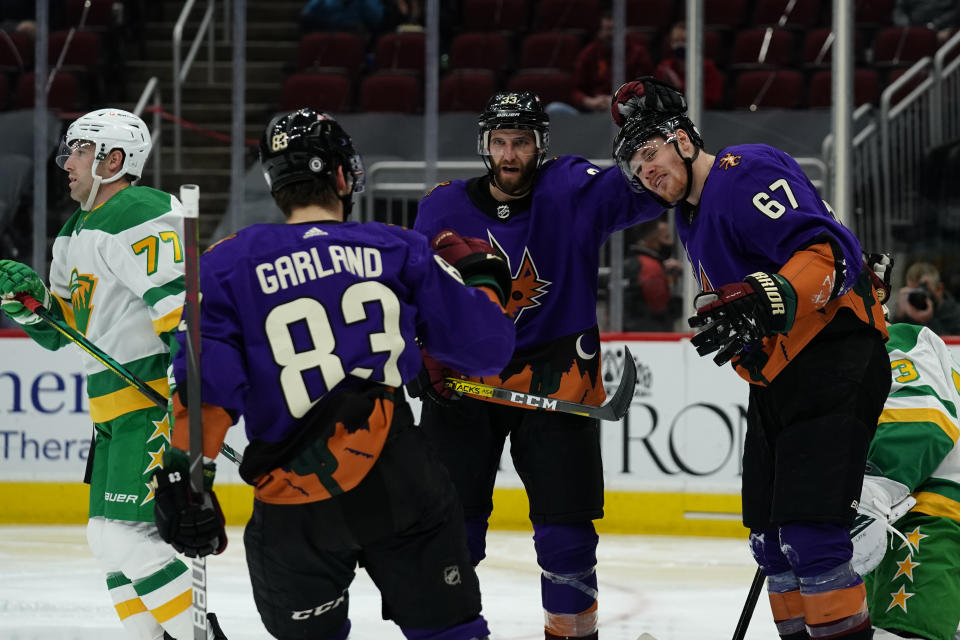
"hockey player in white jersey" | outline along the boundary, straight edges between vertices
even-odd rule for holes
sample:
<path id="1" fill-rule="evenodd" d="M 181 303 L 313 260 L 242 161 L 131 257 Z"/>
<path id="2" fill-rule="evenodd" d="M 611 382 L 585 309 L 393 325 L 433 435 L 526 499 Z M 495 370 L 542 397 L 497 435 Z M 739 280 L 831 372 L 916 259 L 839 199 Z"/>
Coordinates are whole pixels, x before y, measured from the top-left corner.
<path id="1" fill-rule="evenodd" d="M 960 367 L 941 338 L 927 328 L 909 324 L 895 324 L 888 326 L 890 338 L 886 345 L 892 368 L 892 386 L 868 453 L 868 469 L 860 502 L 862 510 L 883 516 L 854 536 L 854 567 L 865 576 L 871 621 L 878 630 L 875 639 L 901 637 L 940 640 L 960 640 L 960 443 Z M 888 538 L 883 525 L 884 520 L 891 522 L 901 535 Z"/>
<path id="2" fill-rule="evenodd" d="M 54 239 L 49 289 L 30 266 L 11 260 L 0 260 L 0 308 L 42 346 L 55 351 L 69 342 L 12 297 L 24 291 L 162 394 L 169 394 L 170 337 L 180 320 L 184 297 L 184 281 L 181 204 L 170 194 L 134 183 L 140 178 L 152 146 L 149 131 L 139 116 L 117 109 L 101 109 L 82 116 L 69 126 L 57 157 L 58 165 L 68 173 L 70 197 L 80 205 Z M 187 567 L 160 538 L 153 523 L 153 494 L 148 482 L 170 442 L 171 428 L 166 413 L 92 358 L 83 353 L 90 416 L 96 427 L 85 479 L 91 485 L 87 537 L 90 548 L 105 571 L 107 587 L 117 613 L 130 637 L 145 640 L 193 638 L 191 577 Z"/>

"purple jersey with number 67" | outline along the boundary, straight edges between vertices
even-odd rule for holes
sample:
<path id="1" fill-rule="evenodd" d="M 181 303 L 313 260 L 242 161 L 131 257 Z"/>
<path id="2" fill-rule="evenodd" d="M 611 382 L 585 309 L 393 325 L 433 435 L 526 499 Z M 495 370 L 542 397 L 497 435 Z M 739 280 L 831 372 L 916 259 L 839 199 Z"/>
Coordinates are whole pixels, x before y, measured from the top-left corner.
<path id="1" fill-rule="evenodd" d="M 835 258 L 838 264 L 839 296 L 855 284 L 861 268 L 861 246 L 853 233 L 837 221 L 797 162 L 786 153 L 764 144 L 744 144 L 724 148 L 718 154 L 704 186 L 699 205 L 692 215 L 677 215 L 677 234 L 685 248 L 701 290 L 710 290 L 732 282 L 739 282 L 755 271 L 777 272 L 797 250 L 818 242 L 828 241 L 835 249 Z"/>
<path id="2" fill-rule="evenodd" d="M 298 420 L 324 395 L 371 381 L 397 387 L 415 378 L 421 367 L 420 340 L 438 360 L 461 371 L 482 375 L 497 372 L 507 363 L 514 346 L 514 325 L 483 291 L 463 285 L 458 272 L 436 255 L 419 233 L 378 223 L 308 223 L 294 224 L 261 224 L 250 226 L 211 247 L 200 259 L 201 300 L 201 355 L 203 374 L 203 401 L 244 415 L 247 438 L 277 443 L 298 428 Z M 174 373 L 181 388 L 186 378 L 185 349 L 181 348 L 174 360 Z"/>

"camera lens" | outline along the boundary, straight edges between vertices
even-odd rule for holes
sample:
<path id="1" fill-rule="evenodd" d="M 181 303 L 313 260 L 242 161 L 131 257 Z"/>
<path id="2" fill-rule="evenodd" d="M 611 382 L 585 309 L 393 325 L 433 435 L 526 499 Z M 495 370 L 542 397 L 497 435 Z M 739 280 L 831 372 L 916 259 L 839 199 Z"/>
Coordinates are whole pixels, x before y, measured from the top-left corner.
<path id="1" fill-rule="evenodd" d="M 927 308 L 927 302 L 930 295 L 924 291 L 914 291 L 909 293 L 907 299 L 910 305 L 919 310 L 923 310 Z"/>

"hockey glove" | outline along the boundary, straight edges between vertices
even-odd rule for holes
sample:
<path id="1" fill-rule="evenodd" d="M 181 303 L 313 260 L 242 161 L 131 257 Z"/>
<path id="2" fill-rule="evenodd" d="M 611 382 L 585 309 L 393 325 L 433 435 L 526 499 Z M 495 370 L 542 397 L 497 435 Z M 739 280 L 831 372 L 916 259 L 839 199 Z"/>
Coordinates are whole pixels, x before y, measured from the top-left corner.
<path id="1" fill-rule="evenodd" d="M 512 276 L 505 260 L 484 239 L 461 236 L 453 230 L 444 229 L 433 238 L 431 246 L 444 260 L 456 268 L 467 286 L 484 286 L 494 291 L 503 306 L 509 301 L 512 284 Z"/>
<path id="2" fill-rule="evenodd" d="M 440 405 L 444 406 L 460 398 L 461 394 L 446 387 L 444 381 L 446 377 L 460 378 L 461 374 L 445 366 L 427 353 L 426 350 L 422 350 L 423 365 L 417 377 L 407 384 L 407 390 L 412 397 L 418 397 L 427 398 Z"/>
<path id="3" fill-rule="evenodd" d="M 621 127 L 637 112 L 655 111 L 667 114 L 680 114 L 687 110 L 686 102 L 681 92 L 671 84 L 650 76 L 645 76 L 623 84 L 616 92 L 611 102 L 611 115 L 616 125 Z"/>
<path id="4" fill-rule="evenodd" d="M 713 360 L 718 365 L 723 365 L 746 350 L 757 348 L 764 338 L 777 333 L 787 333 L 792 326 L 796 308 L 796 293 L 788 281 L 780 275 L 757 272 L 746 277 L 744 282 L 725 285 L 716 290 L 701 293 L 694 299 L 698 315 L 688 318 L 690 327 L 701 329 L 690 340 L 701 356 L 717 352 Z"/>
<path id="5" fill-rule="evenodd" d="M 864 261 L 868 269 L 867 273 L 875 290 L 876 295 L 880 304 L 884 304 L 888 301 L 891 290 L 891 280 L 893 268 L 893 259 L 890 254 L 880 253 L 864 253 Z"/>
<path id="6" fill-rule="evenodd" d="M 48 291 L 37 273 L 27 265 L 13 260 L 0 260 L 0 309 L 19 324 L 34 324 L 40 321 L 39 317 L 14 298 L 17 293 L 26 293 L 48 308 L 51 298 Z"/>
<path id="7" fill-rule="evenodd" d="M 163 540 L 188 557 L 202 557 L 223 552 L 227 545 L 224 516 L 212 487 L 215 471 L 215 464 L 206 462 L 203 466 L 203 479 L 204 489 L 202 495 L 195 494 L 190 488 L 189 460 L 186 452 L 172 447 L 164 453 L 164 467 L 154 472 L 151 485 L 154 491 L 154 515 L 158 532 Z"/>
<path id="8" fill-rule="evenodd" d="M 865 476 L 860 499 L 857 507 L 858 513 L 850 533 L 853 546 L 852 564 L 856 572 L 863 576 L 872 570 L 881 562 L 886 550 L 888 530 L 893 530 L 891 525 L 905 515 L 916 503 L 916 499 L 910 495 L 908 487 L 896 481 L 880 476 Z"/>

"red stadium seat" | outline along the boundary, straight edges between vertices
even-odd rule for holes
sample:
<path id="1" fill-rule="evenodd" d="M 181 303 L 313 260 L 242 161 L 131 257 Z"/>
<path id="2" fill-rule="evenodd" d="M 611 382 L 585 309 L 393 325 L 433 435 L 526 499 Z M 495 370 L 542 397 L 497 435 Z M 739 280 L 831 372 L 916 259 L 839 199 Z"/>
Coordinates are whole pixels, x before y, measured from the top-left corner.
<path id="1" fill-rule="evenodd" d="M 110 27 L 114 24 L 113 10 L 117 0 L 92 0 L 84 21 L 84 29 L 90 29 L 103 30 Z M 65 4 L 65 10 L 66 26 L 71 27 L 79 27 L 86 0 L 67 0 Z"/>
<path id="2" fill-rule="evenodd" d="M 860 28 L 871 29 L 875 29 L 892 25 L 892 18 L 895 0 L 855 0 L 854 11 L 854 17 L 856 26 Z"/>
<path id="3" fill-rule="evenodd" d="M 383 72 L 377 72 L 362 79 L 359 101 L 359 111 L 372 112 L 414 113 L 420 110 L 423 96 L 420 82 L 417 76 L 409 73 Z"/>
<path id="4" fill-rule="evenodd" d="M 666 30 L 675 22 L 677 13 L 675 9 L 676 3 L 671 0 L 627 0 L 626 9 L 626 26 L 630 29 L 641 29 L 653 33 Z"/>
<path id="5" fill-rule="evenodd" d="M 878 104 L 879 96 L 879 78 L 877 72 L 872 69 L 856 69 L 854 77 L 854 98 L 856 108 L 865 103 Z M 811 79 L 808 93 L 807 106 L 811 108 L 824 108 L 832 106 L 832 74 L 830 70 L 822 70 L 815 72 Z"/>
<path id="6" fill-rule="evenodd" d="M 817 25 L 820 20 L 820 0 L 757 0 L 754 10 L 752 22 L 754 26 L 772 26 L 795 29 L 809 29 Z"/>
<path id="7" fill-rule="evenodd" d="M 70 73 L 61 71 L 56 75 L 47 95 L 47 108 L 63 111 L 77 111 L 79 92 L 76 77 Z M 25 109 L 34 107 L 35 75 L 33 72 L 22 74 L 18 81 L 15 100 L 15 109 Z"/>
<path id="8" fill-rule="evenodd" d="M 539 95 L 544 105 L 554 102 L 561 102 L 572 104 L 575 81 L 570 73 L 554 69 L 521 69 L 510 78 L 507 84 L 507 91 L 531 91 Z"/>
<path id="9" fill-rule="evenodd" d="M 803 87 L 803 77 L 799 72 L 785 69 L 779 70 L 759 70 L 743 72 L 737 77 L 734 92 L 733 107 L 740 109 L 748 108 L 752 110 L 759 107 L 766 108 L 799 108 L 802 104 L 804 92 Z"/>
<path id="10" fill-rule="evenodd" d="M 927 77 L 925 73 L 920 73 L 912 76 L 904 85 L 894 92 L 891 102 L 891 104 L 897 104 L 906 98 L 918 85 L 924 81 Z M 905 74 L 908 68 L 902 67 L 890 71 L 886 86 L 888 87 Z"/>
<path id="11" fill-rule="evenodd" d="M 0 31 L 0 72 L 18 72 L 27 71 L 33 69 L 34 53 L 33 44 L 28 36 L 22 32 L 10 31 Z"/>
<path id="12" fill-rule="evenodd" d="M 521 45 L 520 68 L 551 68 L 571 72 L 573 71 L 576 59 L 581 47 L 579 39 L 574 35 L 568 32 L 562 33 L 533 33 L 525 37 Z"/>
<path id="13" fill-rule="evenodd" d="M 297 70 L 304 71 L 314 68 L 341 68 L 351 74 L 359 74 L 365 65 L 366 40 L 362 35 L 348 32 L 313 32 L 305 35 L 301 38 L 298 49 Z"/>
<path id="14" fill-rule="evenodd" d="M 534 31 L 576 30 L 592 34 L 599 25 L 600 5 L 599 0 L 540 0 L 536 3 L 537 9 L 534 25 Z"/>
<path id="15" fill-rule="evenodd" d="M 486 69 L 456 69 L 448 73 L 441 81 L 439 87 L 438 107 L 440 112 L 463 111 L 478 113 L 482 111 L 490 97 L 496 91 L 495 73 Z"/>
<path id="16" fill-rule="evenodd" d="M 937 48 L 937 36 L 934 30 L 923 27 L 887 27 L 878 31 L 874 39 L 873 56 L 873 63 L 878 66 L 893 67 L 908 66 L 920 59 L 927 56 L 933 56 Z"/>
<path id="17" fill-rule="evenodd" d="M 527 31 L 529 26 L 529 11 L 528 0 L 464 0 L 461 9 L 461 23 L 464 31 L 508 31 L 518 33 Z"/>
<path id="18" fill-rule="evenodd" d="M 398 32 L 384 34 L 378 39 L 375 49 L 375 65 L 378 70 L 405 70 L 423 73 L 425 64 L 425 51 L 426 35 L 422 32 Z"/>
<path id="19" fill-rule="evenodd" d="M 305 107 L 312 107 L 321 111 L 336 114 L 347 112 L 351 110 L 351 84 L 349 76 L 344 72 L 329 72 L 327 73 L 305 73 L 292 75 L 285 79 L 281 92 L 280 103 L 281 110 L 290 111 Z"/>
<path id="20" fill-rule="evenodd" d="M 744 25 L 747 14 L 747 0 L 704 0 L 704 27 L 715 29 L 737 29 Z"/>
<path id="21" fill-rule="evenodd" d="M 62 65 L 69 70 L 79 70 L 89 74 L 99 74 L 101 62 L 100 56 L 101 44 L 101 38 L 99 34 L 91 31 L 75 31 L 71 38 L 68 31 L 57 31 L 49 34 L 48 47 L 48 62 L 51 67 L 55 66 L 60 59 L 61 52 L 66 48 Z"/>
<path id="22" fill-rule="evenodd" d="M 737 33 L 734 40 L 731 67 L 735 69 L 768 69 L 776 67 L 793 66 L 795 56 L 795 38 L 792 32 L 782 29 L 755 28 L 743 30 Z M 769 41 L 767 35 L 768 30 L 770 32 Z"/>
<path id="23" fill-rule="evenodd" d="M 499 32 L 471 32 L 458 35 L 452 40 L 449 60 L 451 69 L 487 69 L 499 73 L 506 68 L 509 48 L 507 38 Z"/>

